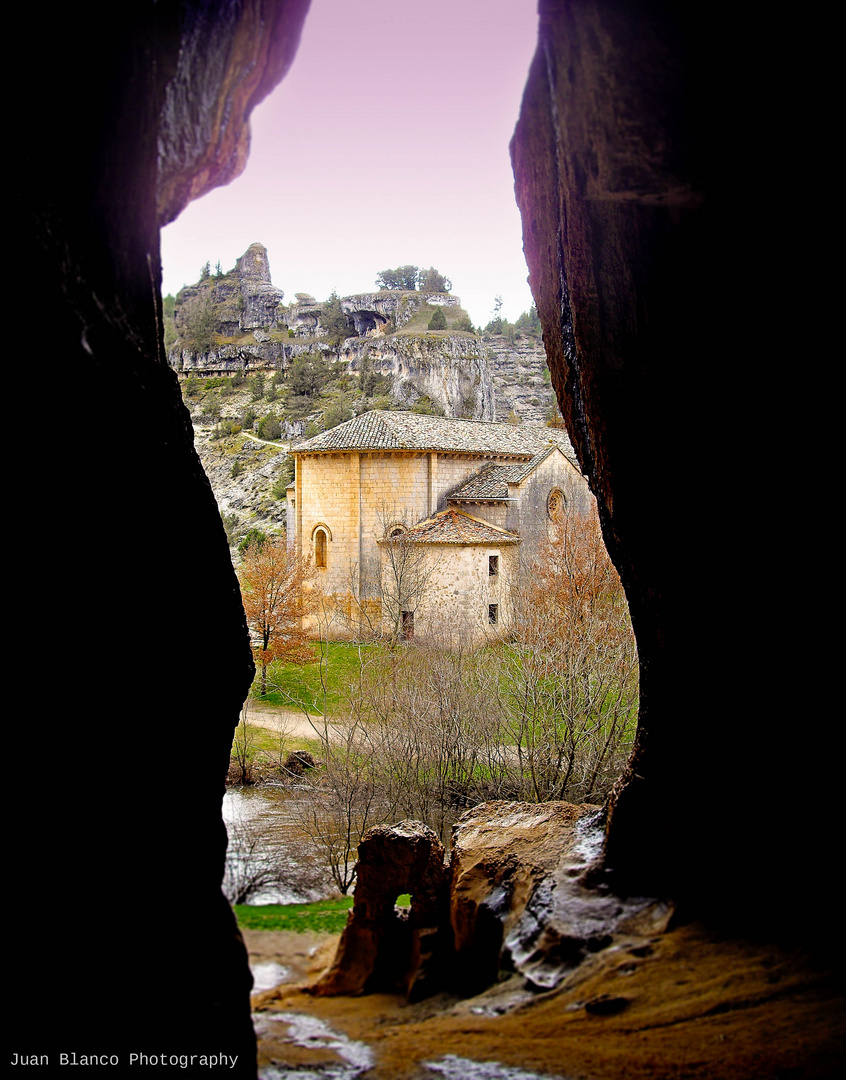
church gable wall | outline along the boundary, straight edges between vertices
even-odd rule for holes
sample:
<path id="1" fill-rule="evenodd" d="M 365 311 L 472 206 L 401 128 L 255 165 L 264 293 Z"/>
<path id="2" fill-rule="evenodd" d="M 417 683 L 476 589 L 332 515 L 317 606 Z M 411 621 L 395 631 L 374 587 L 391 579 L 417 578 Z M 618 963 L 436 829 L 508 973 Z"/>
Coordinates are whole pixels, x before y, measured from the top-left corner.
<path id="1" fill-rule="evenodd" d="M 470 515 L 497 527 L 511 531 L 507 523 L 509 508 L 509 503 L 463 503 L 459 508 Z"/>
<path id="2" fill-rule="evenodd" d="M 362 455 L 360 480 L 361 492 L 363 537 L 371 555 L 375 550 L 374 544 L 383 537 L 385 527 L 395 520 L 402 521 L 408 526 L 428 516 L 429 454 L 397 455 L 370 454 Z"/>
<path id="3" fill-rule="evenodd" d="M 479 455 L 475 456 L 438 454 L 436 463 L 437 477 L 437 503 L 430 511 L 430 515 L 446 509 L 448 497 L 474 477 L 487 465 L 509 464 L 514 459 Z"/>
<path id="4" fill-rule="evenodd" d="M 522 539 L 521 560 L 528 565 L 537 557 L 540 549 L 550 538 L 550 521 L 548 509 L 550 493 L 556 489 L 564 493 L 568 509 L 586 512 L 589 506 L 590 494 L 585 481 L 560 451 L 555 451 L 542 460 L 535 470 L 519 484 L 509 485 L 509 496 L 516 500 L 508 503 L 504 527 L 519 534 Z"/>

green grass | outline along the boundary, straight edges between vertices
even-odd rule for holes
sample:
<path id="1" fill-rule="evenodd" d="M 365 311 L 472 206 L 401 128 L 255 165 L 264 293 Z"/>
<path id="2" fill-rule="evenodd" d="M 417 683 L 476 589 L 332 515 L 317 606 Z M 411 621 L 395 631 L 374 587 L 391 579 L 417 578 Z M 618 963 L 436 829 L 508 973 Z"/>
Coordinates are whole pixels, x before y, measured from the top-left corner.
<path id="1" fill-rule="evenodd" d="M 313 932 L 340 933 L 346 925 L 348 912 L 354 901 L 350 895 L 333 899 L 304 904 L 276 905 L 235 905 L 234 909 L 240 929 L 261 930 L 284 930 L 298 932 Z M 410 904 L 410 896 L 406 894 L 398 897 L 397 906 L 406 907 Z"/>
<path id="2" fill-rule="evenodd" d="M 314 931 L 332 933 L 340 933 L 346 924 L 348 911 L 352 907 L 353 899 L 350 895 L 334 899 L 305 904 L 277 905 L 235 905 L 234 909 L 240 928 L 255 930 L 285 930 L 299 932 Z"/>
<path id="3" fill-rule="evenodd" d="M 328 715 L 332 715 L 344 700 L 349 687 L 357 683 L 361 664 L 377 653 L 380 645 L 359 645 L 333 642 L 312 644 L 316 662 L 304 665 L 273 663 L 268 670 L 268 692 L 263 698 L 260 694 L 260 684 L 257 678 L 250 693 L 255 700 L 271 706 L 290 709 L 304 709 L 314 715 L 322 715 L 325 706 Z"/>
<path id="4" fill-rule="evenodd" d="M 424 303 L 411 319 L 400 328 L 396 333 L 401 336 L 414 335 L 424 335 L 428 332 L 428 324 L 436 309 L 435 305 Z M 456 332 L 457 323 L 468 318 L 467 314 L 462 308 L 447 306 L 442 306 L 448 329 L 437 333 Z"/>

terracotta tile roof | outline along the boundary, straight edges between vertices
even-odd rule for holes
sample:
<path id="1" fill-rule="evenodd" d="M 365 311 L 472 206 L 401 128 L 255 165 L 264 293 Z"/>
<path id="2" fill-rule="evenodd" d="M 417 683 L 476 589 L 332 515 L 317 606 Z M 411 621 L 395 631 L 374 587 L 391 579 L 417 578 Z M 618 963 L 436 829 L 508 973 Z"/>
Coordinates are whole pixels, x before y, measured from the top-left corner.
<path id="1" fill-rule="evenodd" d="M 551 447 L 535 455 L 527 462 L 516 462 L 505 465 L 487 465 L 478 474 L 448 496 L 448 501 L 488 502 L 506 500 L 509 496 L 508 483 L 518 483 L 525 479 L 551 451 Z M 563 445 L 561 449 L 575 466 L 575 456 L 569 456 Z"/>
<path id="2" fill-rule="evenodd" d="M 474 453 L 529 459 L 546 452 L 554 445 L 559 445 L 570 460 L 578 467 L 569 438 L 563 430 L 422 415 L 407 412 L 371 411 L 335 427 L 290 450 L 293 455 L 345 451 L 364 451 L 393 450 Z"/>
<path id="3" fill-rule="evenodd" d="M 403 537 L 414 542 L 436 544 L 479 544 L 492 545 L 515 544 L 520 542 L 520 537 L 512 533 L 453 509 L 447 509 L 408 529 Z M 387 544 L 391 541 L 383 538 L 378 544 Z"/>

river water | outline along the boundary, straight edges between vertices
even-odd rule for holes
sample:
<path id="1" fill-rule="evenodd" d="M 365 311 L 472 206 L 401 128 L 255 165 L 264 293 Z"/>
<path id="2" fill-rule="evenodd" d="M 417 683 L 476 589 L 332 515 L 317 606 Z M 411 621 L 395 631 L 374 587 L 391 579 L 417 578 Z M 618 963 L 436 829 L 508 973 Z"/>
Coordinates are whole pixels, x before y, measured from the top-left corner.
<path id="1" fill-rule="evenodd" d="M 261 789 L 229 788 L 224 795 L 222 812 L 229 839 L 223 890 L 231 902 L 247 902 L 251 904 L 294 903 L 316 900 L 332 892 L 331 875 L 314 843 L 309 839 L 302 812 L 305 804 L 286 788 L 262 787 Z M 240 894 L 250 881 L 254 887 L 245 901 Z"/>

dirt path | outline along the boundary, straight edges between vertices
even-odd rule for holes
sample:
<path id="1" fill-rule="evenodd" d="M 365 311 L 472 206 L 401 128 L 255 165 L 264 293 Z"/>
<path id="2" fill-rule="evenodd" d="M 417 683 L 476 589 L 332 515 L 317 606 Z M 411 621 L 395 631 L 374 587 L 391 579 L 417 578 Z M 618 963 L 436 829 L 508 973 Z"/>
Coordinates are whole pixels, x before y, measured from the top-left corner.
<path id="1" fill-rule="evenodd" d="M 258 704 L 251 700 L 248 707 L 247 716 L 248 723 L 261 727 L 292 738 L 300 738 L 317 740 L 323 737 L 326 732 L 330 738 L 339 731 L 338 726 L 320 716 L 307 715 L 300 710 L 285 709 Z"/>

